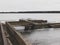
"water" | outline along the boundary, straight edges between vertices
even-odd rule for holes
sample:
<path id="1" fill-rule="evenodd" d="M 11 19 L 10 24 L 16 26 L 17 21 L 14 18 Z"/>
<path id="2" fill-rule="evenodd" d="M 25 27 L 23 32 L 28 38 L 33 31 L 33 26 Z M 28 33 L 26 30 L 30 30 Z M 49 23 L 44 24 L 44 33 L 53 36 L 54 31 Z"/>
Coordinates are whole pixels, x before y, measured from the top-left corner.
<path id="1" fill-rule="evenodd" d="M 23 37 L 28 39 L 33 45 L 60 45 L 60 28 L 47 28 L 43 29 L 38 29 L 37 31 L 35 30 L 32 32 L 28 34 L 23 34 Z M 27 18 L 31 19 L 35 19 L 38 20 L 36 19 L 42 20 L 40 19 L 45 20 L 49 20 L 47 21 L 51 23 L 54 22 L 52 23 L 60 22 L 60 14 L 55 14 L 57 13 L 53 14 L 49 14 L 43 13 L 45 14 L 0 14 L 0 22 L 5 23 L 5 21 L 16 21 L 17 20 L 18 21 L 20 19 L 29 19 Z M 18 27 L 15 27 L 15 29 L 19 32 L 24 32 L 24 27 L 20 27 L 22 26 Z M 57 7 L 57 6 L 56 5 L 56 7 Z"/>
<path id="2" fill-rule="evenodd" d="M 19 32 L 24 32 L 25 26 L 14 26 L 15 29 Z"/>
<path id="3" fill-rule="evenodd" d="M 47 28 L 43 29 L 38 29 L 37 31 L 35 30 L 32 32 L 28 34 L 25 34 L 23 35 L 25 39 L 26 38 L 34 45 L 60 45 L 60 28 Z M 39 19 L 48 20 L 48 22 L 55 22 L 53 23 L 58 22 L 60 22 L 60 14 L 0 14 L 0 20 L 3 24 L 5 21 L 15 21 L 21 19 L 29 19 L 27 18 L 34 19 Z M 21 27 L 15 27 L 15 29 L 19 32 L 24 31 L 24 26 L 23 28 Z"/>
<path id="4" fill-rule="evenodd" d="M 27 38 L 33 45 L 60 45 L 60 28 L 47 28 L 43 29 L 38 29 L 37 31 L 37 29 L 32 32 L 28 34 L 24 34 L 22 35 L 26 37 L 23 38 Z M 15 21 L 21 19 L 29 19 L 27 18 L 34 19 L 39 19 L 48 20 L 48 22 L 55 22 L 53 23 L 58 22 L 60 22 L 60 14 L 0 14 L 0 20 L 1 22 L 10 21 Z M 15 28 L 18 32 L 21 31 L 23 30 L 24 32 L 24 27 L 22 28 L 18 27 L 16 28 Z M 20 31 L 18 31 L 18 30 L 19 30 Z"/>
<path id="5" fill-rule="evenodd" d="M 28 39 L 32 44 L 33 45 L 60 45 L 60 28 L 46 28 L 42 29 L 37 29 L 32 32 L 28 34 L 23 34 L 24 36 L 23 37 Z"/>
<path id="6" fill-rule="evenodd" d="M 43 13 L 45 14 L 0 14 L 0 21 L 15 21 L 21 19 L 29 19 L 27 18 L 31 19 L 35 19 L 38 20 L 36 19 L 42 20 L 40 19 L 44 20 L 48 20 L 48 22 L 60 22 L 60 14 L 55 14 L 57 13 L 53 14 L 49 14 Z"/>
<path id="7" fill-rule="evenodd" d="M 25 28 L 25 26 L 15 26 L 13 27 L 17 30 L 24 30 Z"/>

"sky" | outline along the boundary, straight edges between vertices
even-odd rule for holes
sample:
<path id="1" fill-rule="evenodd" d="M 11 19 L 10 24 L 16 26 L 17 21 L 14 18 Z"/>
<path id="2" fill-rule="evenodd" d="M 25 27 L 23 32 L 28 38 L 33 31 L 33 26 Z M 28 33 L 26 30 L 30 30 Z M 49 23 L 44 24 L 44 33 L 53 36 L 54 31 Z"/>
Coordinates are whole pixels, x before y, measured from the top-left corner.
<path id="1" fill-rule="evenodd" d="M 31 11 L 35 10 L 36 12 L 36 10 L 43 11 L 50 10 L 48 11 L 53 10 L 60 10 L 60 0 L 0 0 L 0 11 L 23 11 L 30 10 L 28 11 L 33 10 Z"/>
<path id="2" fill-rule="evenodd" d="M 60 0 L 0 0 L 0 11 L 60 11 Z M 51 21 L 55 22 L 53 21 L 58 22 L 60 22 L 60 14 L 0 14 L 0 20 L 15 20 L 23 18 L 26 19 L 26 18 L 39 19 L 45 19 Z"/>

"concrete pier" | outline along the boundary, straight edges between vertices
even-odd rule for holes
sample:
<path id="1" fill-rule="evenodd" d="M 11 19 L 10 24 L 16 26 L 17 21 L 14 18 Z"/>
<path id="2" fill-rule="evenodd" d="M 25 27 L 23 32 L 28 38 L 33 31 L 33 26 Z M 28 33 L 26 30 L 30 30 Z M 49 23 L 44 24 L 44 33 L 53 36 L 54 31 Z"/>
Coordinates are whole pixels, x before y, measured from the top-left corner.
<path id="1" fill-rule="evenodd" d="M 25 32 L 29 33 L 33 32 L 35 29 L 39 29 L 50 28 L 60 28 L 60 23 L 49 23 L 45 20 L 20 20 L 18 21 L 14 21 L 6 22 L 3 24 L 4 23 L 0 23 L 0 44 L 3 45 L 33 45 L 29 42 L 31 41 L 26 41 L 26 39 L 24 37 L 23 33 L 27 33 Z M 20 26 L 24 27 L 24 32 L 20 32 L 20 33 L 15 30 L 17 29 L 13 28 L 16 26 Z M 32 32 L 27 32 L 27 31 L 31 31 Z"/>

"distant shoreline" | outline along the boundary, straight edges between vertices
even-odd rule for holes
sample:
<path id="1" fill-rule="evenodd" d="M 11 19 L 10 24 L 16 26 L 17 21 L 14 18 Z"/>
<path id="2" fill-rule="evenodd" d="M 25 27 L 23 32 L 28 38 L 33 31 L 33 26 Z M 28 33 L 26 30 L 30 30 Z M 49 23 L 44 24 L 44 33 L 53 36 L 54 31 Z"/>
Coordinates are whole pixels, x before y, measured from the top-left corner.
<path id="1" fill-rule="evenodd" d="M 4 14 L 11 13 L 60 13 L 60 11 L 15 11 L 17 12 L 13 11 L 8 12 L 10 11 L 6 12 L 0 12 L 0 14 Z"/>

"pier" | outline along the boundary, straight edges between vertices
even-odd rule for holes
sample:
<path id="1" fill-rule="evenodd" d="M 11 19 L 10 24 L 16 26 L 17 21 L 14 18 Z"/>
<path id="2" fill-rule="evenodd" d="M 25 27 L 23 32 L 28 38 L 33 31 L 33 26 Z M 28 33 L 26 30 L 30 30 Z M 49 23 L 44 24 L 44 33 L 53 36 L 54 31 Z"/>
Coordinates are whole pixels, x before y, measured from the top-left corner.
<path id="1" fill-rule="evenodd" d="M 46 20 L 20 20 L 18 21 L 13 21 L 5 22 L 5 24 L 1 23 L 0 24 L 0 45 L 33 45 L 28 41 L 26 41 L 28 40 L 24 38 L 24 34 L 26 34 L 26 32 L 25 33 L 19 32 L 18 33 L 14 27 L 17 26 L 24 26 L 24 28 L 25 26 L 24 31 L 26 31 L 30 30 L 31 31 L 35 29 L 49 28 L 60 28 L 60 23 L 48 23 L 48 21 Z"/>

